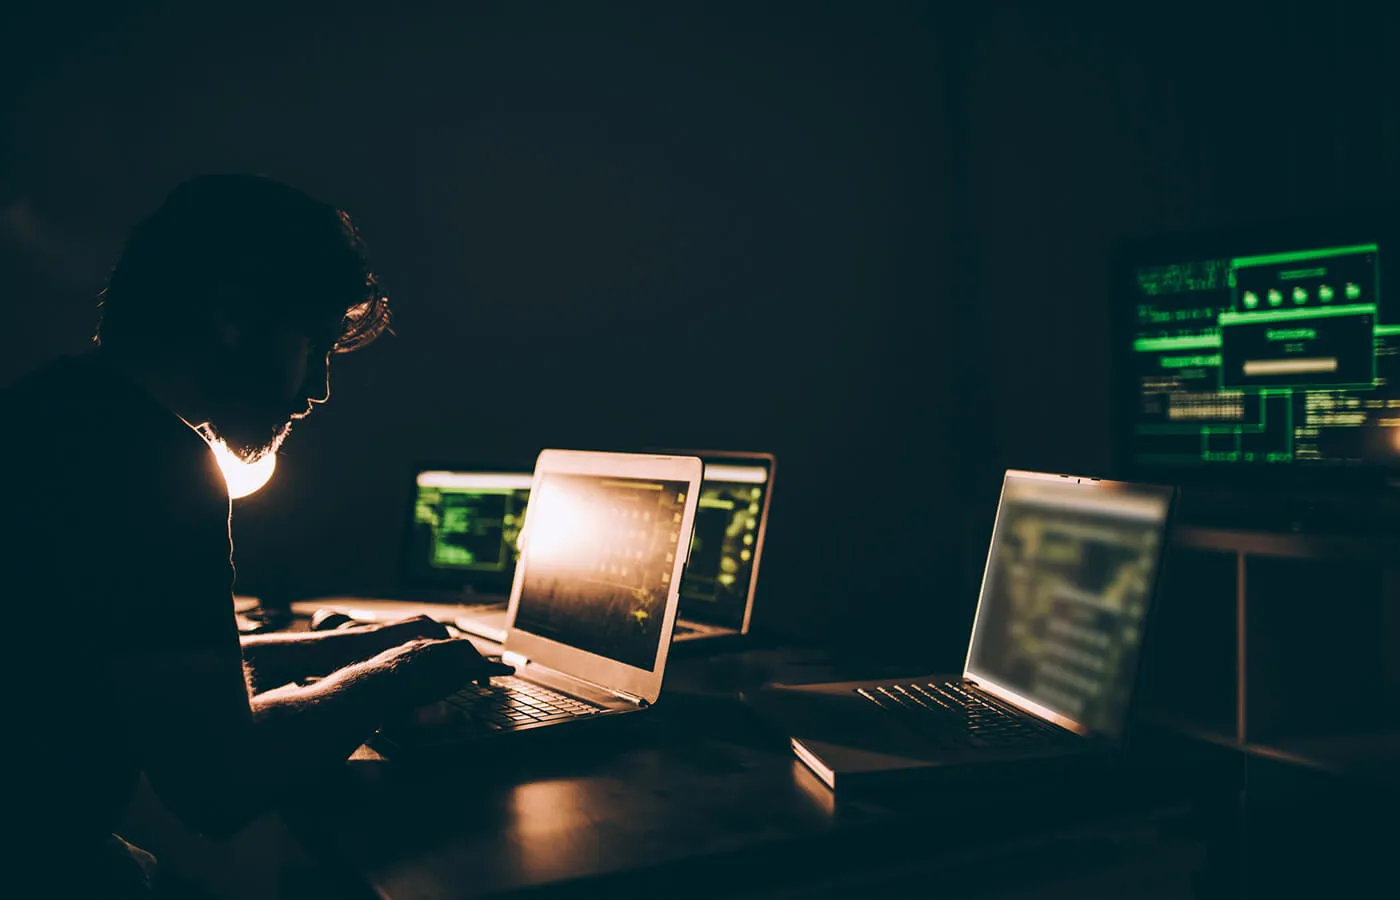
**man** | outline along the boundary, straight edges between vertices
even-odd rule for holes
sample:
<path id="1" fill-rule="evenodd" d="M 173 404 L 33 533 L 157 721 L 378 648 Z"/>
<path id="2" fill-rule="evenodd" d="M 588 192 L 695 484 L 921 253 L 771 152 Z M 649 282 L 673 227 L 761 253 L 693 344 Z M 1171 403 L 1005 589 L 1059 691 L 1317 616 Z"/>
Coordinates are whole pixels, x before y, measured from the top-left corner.
<path id="1" fill-rule="evenodd" d="M 368 344 L 386 328 L 389 314 L 349 216 L 281 183 L 250 176 L 208 176 L 186 182 L 133 231 L 104 292 L 97 350 L 47 367 L 0 393 L 0 470 L 8 481 L 0 506 L 0 575 L 11 647 L 6 659 L 9 816 L 21 833 L 6 871 L 37 887 L 18 896 L 145 896 L 151 885 L 151 858 L 111 834 L 142 771 L 167 806 L 194 829 L 215 836 L 230 834 L 294 787 L 344 759 L 386 719 L 437 699 L 472 680 L 507 671 L 425 618 L 357 631 L 243 638 L 234 625 L 228 491 L 204 435 L 248 458 L 275 451 L 294 421 L 328 399 L 330 357 Z"/>

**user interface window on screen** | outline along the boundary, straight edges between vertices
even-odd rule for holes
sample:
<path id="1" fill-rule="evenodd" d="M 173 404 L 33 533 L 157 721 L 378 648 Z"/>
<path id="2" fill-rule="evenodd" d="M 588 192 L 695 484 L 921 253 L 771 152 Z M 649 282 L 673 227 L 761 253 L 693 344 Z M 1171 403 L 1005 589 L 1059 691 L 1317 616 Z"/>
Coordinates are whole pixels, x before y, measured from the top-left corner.
<path id="1" fill-rule="evenodd" d="M 676 554 L 683 547 L 681 531 L 688 483 L 545 472 L 533 496 L 522 561 L 523 571 L 514 627 L 543 637 L 647 671 L 654 670 Z"/>
<path id="2" fill-rule="evenodd" d="M 518 538 L 528 502 L 531 474 L 474 472 L 426 472 L 419 475 L 414 516 L 414 557 L 434 569 L 510 574 L 518 558 Z"/>
<path id="3" fill-rule="evenodd" d="M 970 671 L 1103 733 L 1120 731 L 1132 687 L 1170 501 L 1164 494 L 1113 487 L 1094 487 L 1008 479 L 999 511 L 969 659 Z"/>
<path id="4" fill-rule="evenodd" d="M 1166 466 L 1255 467 L 1295 464 L 1307 467 L 1393 465 L 1400 457 L 1400 312 L 1382 303 L 1383 248 L 1374 242 L 1339 246 L 1283 246 L 1264 254 L 1189 258 L 1136 267 L 1131 275 L 1136 307 L 1131 358 L 1138 400 L 1132 422 L 1132 461 L 1140 470 Z"/>
<path id="5" fill-rule="evenodd" d="M 750 591 L 759 525 L 762 518 L 768 474 L 765 466 L 711 464 L 706 466 L 697 509 L 689 563 L 681 588 L 682 614 L 688 618 L 736 628 L 741 627 Z"/>

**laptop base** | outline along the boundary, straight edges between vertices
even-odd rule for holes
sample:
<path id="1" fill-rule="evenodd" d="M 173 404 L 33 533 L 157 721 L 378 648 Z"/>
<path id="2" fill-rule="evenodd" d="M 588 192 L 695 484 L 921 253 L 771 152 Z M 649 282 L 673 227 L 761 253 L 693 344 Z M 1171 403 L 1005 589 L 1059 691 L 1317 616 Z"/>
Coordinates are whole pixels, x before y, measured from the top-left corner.
<path id="1" fill-rule="evenodd" d="M 506 634 L 508 608 L 506 604 L 484 604 L 464 610 L 453 622 L 456 628 L 466 634 L 498 643 L 504 643 Z"/>
<path id="2" fill-rule="evenodd" d="M 958 778 L 1005 777 L 1020 770 L 1039 770 L 1048 765 L 1073 764 L 1093 758 L 1109 759 L 1110 753 L 1100 742 L 1060 729 L 1046 732 L 1045 737 L 998 745 L 972 744 L 961 738 L 961 725 L 950 712 L 946 726 L 925 730 L 868 700 L 860 692 L 872 692 L 897 685 L 960 683 L 962 676 L 946 674 L 909 678 L 799 685 L 772 685 L 744 695 L 746 703 L 791 740 L 794 754 L 829 787 L 877 786 L 942 776 Z"/>
<path id="3" fill-rule="evenodd" d="M 592 714 L 569 717 L 548 714 L 537 721 L 515 722 L 506 728 L 483 728 L 481 721 L 468 721 L 480 717 L 480 709 L 467 715 L 449 698 L 420 708 L 414 715 L 417 721 L 384 727 L 370 741 L 370 746 L 389 759 L 421 759 L 425 757 L 460 756 L 467 747 L 491 746 L 502 741 L 515 752 L 520 746 L 561 738 L 571 742 L 591 733 L 603 722 L 614 722 L 602 728 L 616 728 L 617 717 L 650 708 L 591 690 L 569 690 L 578 686 L 565 677 L 547 675 L 525 683 L 536 698 L 540 693 L 559 694 L 593 708 Z M 490 680 L 495 684 L 521 680 L 515 675 Z M 478 686 L 469 686 L 458 693 L 476 693 Z"/>
<path id="4" fill-rule="evenodd" d="M 535 769 L 542 765 L 553 771 L 564 759 L 573 766 L 582 758 L 596 756 L 604 759 L 616 757 L 619 747 L 637 739 L 633 735 L 647 735 L 656 717 L 620 713 L 595 717 L 561 725 L 534 728 L 465 742 L 416 741 L 404 732 L 386 730 L 376 734 L 365 744 L 385 761 L 406 770 L 440 773 L 459 767 L 465 769 L 469 778 L 479 778 L 483 766 L 490 765 L 492 773 L 518 765 Z"/>
<path id="5" fill-rule="evenodd" d="M 484 604 L 479 606 L 456 607 L 461 612 L 450 622 L 459 630 L 466 634 L 502 644 L 505 639 L 508 609 L 505 604 Z M 672 639 L 673 645 L 700 642 L 707 644 L 720 638 L 733 639 L 741 636 L 737 630 L 720 627 L 678 618 L 675 624 Z"/>
<path id="6" fill-rule="evenodd" d="M 479 610 L 492 608 L 488 604 L 466 602 L 462 600 L 444 601 L 378 598 L 359 596 L 325 596 L 292 602 L 289 608 L 293 615 L 310 616 L 320 609 L 333 609 L 341 611 L 360 622 L 387 622 L 418 615 L 423 615 L 445 624 L 455 624 L 456 619 L 474 614 Z"/>

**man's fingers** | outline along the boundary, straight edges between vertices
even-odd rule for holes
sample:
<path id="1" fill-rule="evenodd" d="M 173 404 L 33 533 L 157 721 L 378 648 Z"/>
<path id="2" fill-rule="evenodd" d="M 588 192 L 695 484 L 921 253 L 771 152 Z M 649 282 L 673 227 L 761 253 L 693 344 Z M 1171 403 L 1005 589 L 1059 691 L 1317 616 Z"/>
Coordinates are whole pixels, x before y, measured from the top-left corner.
<path id="1" fill-rule="evenodd" d="M 500 663 L 486 661 L 476 668 L 476 671 L 469 677 L 472 682 L 487 682 L 493 677 L 515 675 L 515 669 Z"/>
<path id="2" fill-rule="evenodd" d="M 445 639 L 449 637 L 446 627 L 440 623 L 425 615 L 417 615 L 396 620 L 385 625 L 393 634 L 434 639 Z"/>

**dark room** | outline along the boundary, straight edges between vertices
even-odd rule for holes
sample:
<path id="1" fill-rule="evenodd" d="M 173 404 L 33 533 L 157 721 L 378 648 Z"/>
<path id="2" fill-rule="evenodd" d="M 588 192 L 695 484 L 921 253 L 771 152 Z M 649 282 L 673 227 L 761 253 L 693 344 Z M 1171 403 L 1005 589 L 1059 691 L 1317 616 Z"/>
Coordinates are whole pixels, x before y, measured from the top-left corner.
<path id="1" fill-rule="evenodd" d="M 1265 898 L 1395 894 L 1400 727 L 1400 301 L 1387 301 L 1400 268 L 1400 10 L 1384 4 L 1097 4 L 882 2 L 562 2 L 43 5 L 26 1 L 0 12 L 0 466 L 0 591 L 6 599 L 13 828 L 3 896 L 269 900 L 630 897 Z"/>

